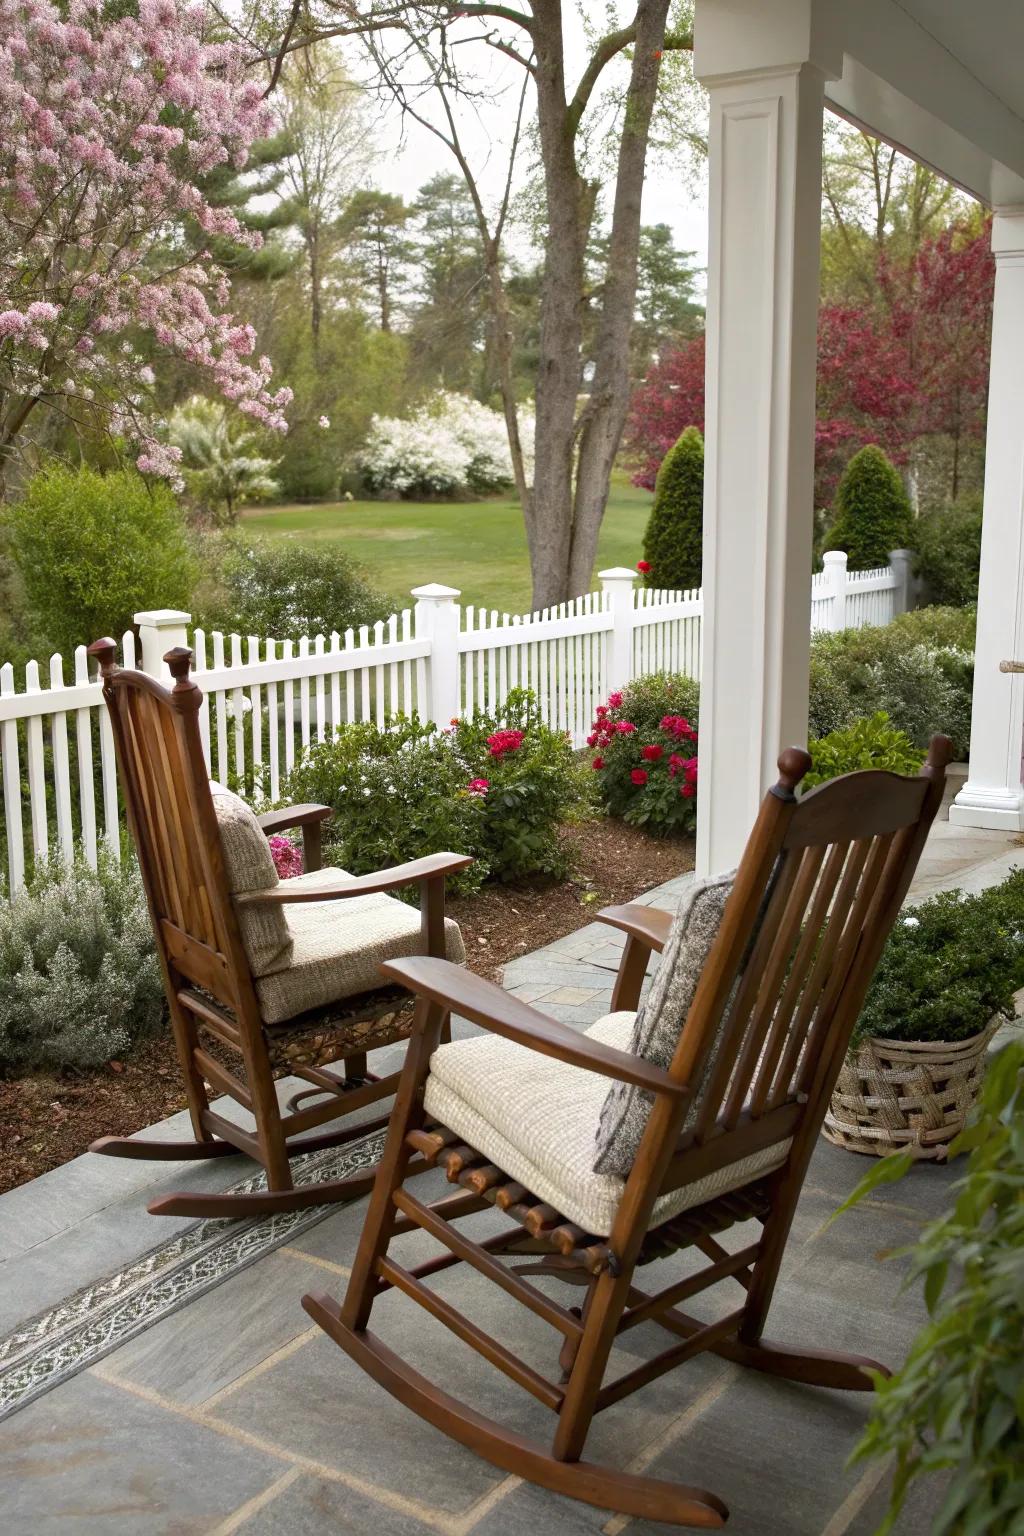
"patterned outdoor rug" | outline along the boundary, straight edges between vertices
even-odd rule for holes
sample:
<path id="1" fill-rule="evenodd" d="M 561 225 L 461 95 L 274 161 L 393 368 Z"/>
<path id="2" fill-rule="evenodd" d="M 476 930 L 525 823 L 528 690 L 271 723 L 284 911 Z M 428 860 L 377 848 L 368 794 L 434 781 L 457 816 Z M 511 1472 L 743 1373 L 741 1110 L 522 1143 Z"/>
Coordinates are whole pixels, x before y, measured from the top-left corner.
<path id="1" fill-rule="evenodd" d="M 0 1420 L 9 1415 L 261 1257 L 315 1225 L 338 1206 L 326 1205 L 244 1221 L 202 1220 L 122 1270 L 89 1285 L 0 1339 Z M 386 1133 L 383 1129 L 360 1140 L 292 1160 L 295 1183 L 308 1184 L 343 1178 L 371 1165 L 380 1158 Z M 230 1186 L 231 1190 L 249 1192 L 266 1186 L 263 1172 Z"/>

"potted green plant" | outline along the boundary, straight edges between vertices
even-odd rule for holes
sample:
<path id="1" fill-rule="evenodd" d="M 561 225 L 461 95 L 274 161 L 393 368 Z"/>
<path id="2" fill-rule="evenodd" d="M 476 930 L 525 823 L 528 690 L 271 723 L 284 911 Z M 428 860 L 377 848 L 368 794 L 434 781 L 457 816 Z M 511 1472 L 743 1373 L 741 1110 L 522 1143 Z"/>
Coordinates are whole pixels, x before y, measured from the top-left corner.
<path id="1" fill-rule="evenodd" d="M 822 1128 L 828 1140 L 852 1150 L 879 1156 L 905 1147 L 917 1158 L 944 1158 L 977 1099 L 985 1069 L 988 1044 L 1003 1018 L 1012 1015 L 1013 994 L 1024 982 L 1024 871 L 1015 871 L 1001 885 L 976 895 L 946 891 L 904 912 L 893 929 L 865 1001 Z"/>

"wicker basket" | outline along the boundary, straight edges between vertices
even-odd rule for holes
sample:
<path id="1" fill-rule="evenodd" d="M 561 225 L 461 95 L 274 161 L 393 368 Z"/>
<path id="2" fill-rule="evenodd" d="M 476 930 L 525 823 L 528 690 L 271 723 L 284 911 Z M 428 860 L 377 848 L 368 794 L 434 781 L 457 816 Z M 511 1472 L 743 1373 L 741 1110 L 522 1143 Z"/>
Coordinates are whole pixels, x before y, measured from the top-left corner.
<path id="1" fill-rule="evenodd" d="M 900 1041 L 870 1037 L 845 1059 L 823 1124 L 823 1135 L 834 1144 L 869 1155 L 881 1156 L 898 1149 L 910 1149 L 918 1158 L 944 1159 L 949 1144 L 963 1128 L 968 1112 L 978 1097 L 986 1065 L 986 1049 L 1001 1020 L 995 1018 L 983 1031 L 965 1040 L 953 1042 Z"/>

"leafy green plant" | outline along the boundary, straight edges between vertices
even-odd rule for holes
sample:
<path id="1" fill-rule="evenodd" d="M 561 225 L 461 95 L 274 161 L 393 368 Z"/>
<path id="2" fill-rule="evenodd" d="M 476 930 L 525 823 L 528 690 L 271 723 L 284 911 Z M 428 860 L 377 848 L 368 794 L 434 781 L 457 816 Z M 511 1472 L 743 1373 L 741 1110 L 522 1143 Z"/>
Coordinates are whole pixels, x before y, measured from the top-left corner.
<path id="1" fill-rule="evenodd" d="M 0 900 L 0 1071 L 13 1076 L 37 1069 L 89 1069 L 125 1055 L 136 1043 L 159 1030 L 163 1016 L 163 990 L 138 870 L 133 859 L 119 864 L 105 851 L 95 872 L 82 857 L 67 865 L 55 860 L 38 866 L 31 883 L 10 902 Z"/>
<path id="2" fill-rule="evenodd" d="M 933 1536 L 1009 1536 L 1024 1529 L 1024 1203 L 1020 1182 L 1024 1165 L 1024 1044 L 1006 1046 L 991 1065 L 969 1125 L 950 1146 L 950 1158 L 969 1153 L 965 1175 L 955 1184 L 953 1210 L 928 1226 L 912 1249 L 908 1285 L 920 1283 L 929 1316 L 901 1369 L 888 1379 L 877 1377 L 871 1417 L 853 1460 L 896 1457 L 889 1509 L 877 1536 L 893 1531 L 910 1489 L 918 1479 L 943 1477 L 945 1496 L 930 1528 Z M 881 1185 L 903 1177 L 913 1164 L 909 1153 L 896 1153 L 879 1161 L 867 1174 L 841 1210 L 854 1205 Z"/>
<path id="3" fill-rule="evenodd" d="M 854 1032 L 853 1045 L 870 1036 L 906 1040 L 952 1041 L 970 1038 L 981 1031 L 995 1013 L 1011 1013 L 1013 993 L 1024 984 L 1024 871 L 1016 870 L 999 886 L 972 896 L 955 891 L 941 893 L 904 912 L 894 925 L 871 983 Z"/>
<path id="4" fill-rule="evenodd" d="M 277 639 L 313 636 L 371 624 L 392 612 L 393 604 L 366 580 L 357 564 L 336 547 L 314 547 L 292 542 L 246 541 L 237 535 L 206 541 L 208 578 L 198 596 L 201 627 Z"/>
<path id="5" fill-rule="evenodd" d="M 484 803 L 479 850 L 493 878 L 507 881 L 542 875 L 561 878 L 568 872 L 569 857 L 555 835 L 560 824 L 585 814 L 591 798 L 588 770 L 581 765 L 566 736 L 543 724 L 532 692 L 514 688 L 498 715 L 477 714 L 471 721 L 461 721 L 451 727 L 455 749 L 464 763 L 468 780 Z"/>
<path id="6" fill-rule="evenodd" d="M 917 525 L 917 552 L 914 571 L 924 584 L 930 602 L 955 606 L 973 605 L 977 602 L 981 549 L 982 517 L 981 497 L 980 496 L 919 518 Z"/>
<path id="7" fill-rule="evenodd" d="M 634 679 L 621 690 L 621 715 L 634 723 L 640 733 L 657 730 L 660 720 L 667 716 L 683 716 L 696 729 L 699 724 L 700 682 L 682 673 L 657 672 Z"/>
<path id="8" fill-rule="evenodd" d="M 184 521 L 170 488 L 159 482 L 151 486 L 133 470 L 100 474 L 91 469 L 54 464 L 28 481 L 23 498 L 10 507 L 6 515 L 11 555 L 22 582 L 30 618 L 49 647 L 69 655 L 77 645 L 111 633 L 117 639 L 132 625 L 135 612 L 155 607 L 188 608 L 198 568 L 188 546 Z"/>
<path id="9" fill-rule="evenodd" d="M 834 519 L 825 543 L 826 550 L 846 550 L 849 570 L 868 570 L 888 565 L 890 550 L 908 547 L 911 536 L 911 508 L 900 475 L 883 450 L 874 444 L 868 444 L 850 459 L 839 482 L 834 505 Z"/>
<path id="10" fill-rule="evenodd" d="M 224 404 L 195 395 L 173 412 L 168 423 L 168 440 L 182 451 L 181 461 L 189 489 L 201 508 L 218 521 L 234 522 L 241 504 L 261 501 L 279 494 L 279 485 L 273 477 L 274 461 L 259 454 L 259 434 L 230 422 Z"/>
<path id="11" fill-rule="evenodd" d="M 645 574 L 646 585 L 670 589 L 692 589 L 700 587 L 702 579 L 703 484 L 704 447 L 702 434 L 696 426 L 686 428 L 662 461 L 655 483 L 653 504 L 643 539 L 643 555 L 650 568 Z"/>
<path id="12" fill-rule="evenodd" d="M 802 788 L 806 790 L 846 773 L 868 769 L 880 769 L 900 774 L 914 774 L 920 769 L 924 754 L 914 746 L 905 733 L 891 726 L 887 713 L 878 710 L 874 715 L 832 732 L 808 745 L 813 765 L 802 782 Z"/>
<path id="13" fill-rule="evenodd" d="M 920 644 L 944 650 L 952 650 L 973 655 L 976 633 L 976 608 L 969 606 L 955 606 L 935 604 L 909 610 L 895 617 L 887 628 L 906 641 L 909 646 Z"/>
<path id="14" fill-rule="evenodd" d="M 654 722 L 652 707 L 657 699 L 671 697 L 677 678 L 647 679 L 653 687 L 635 687 L 632 697 L 643 706 L 633 719 L 624 691 L 610 693 L 607 705 L 599 706 L 588 743 L 596 752 L 591 765 L 597 776 L 598 791 L 607 813 L 661 835 L 690 832 L 695 828 L 698 773 L 697 730 L 684 715 L 667 710 Z"/>

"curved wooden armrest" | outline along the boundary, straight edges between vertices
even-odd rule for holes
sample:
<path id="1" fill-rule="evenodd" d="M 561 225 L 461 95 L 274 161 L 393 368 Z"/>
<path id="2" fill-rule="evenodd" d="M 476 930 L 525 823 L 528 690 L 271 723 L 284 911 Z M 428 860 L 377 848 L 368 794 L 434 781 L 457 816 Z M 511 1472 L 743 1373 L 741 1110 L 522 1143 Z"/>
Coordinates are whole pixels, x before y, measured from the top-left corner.
<path id="1" fill-rule="evenodd" d="M 630 903 L 606 908 L 597 913 L 597 920 L 618 928 L 630 937 L 638 940 L 650 950 L 661 952 L 669 936 L 674 915 L 642 904 Z"/>
<path id="2" fill-rule="evenodd" d="M 421 956 L 388 962 L 381 966 L 382 974 L 408 988 L 415 995 L 426 998 L 491 1031 L 545 1055 L 622 1082 L 677 1097 L 688 1092 L 687 1085 L 676 1082 L 666 1071 L 632 1054 L 590 1039 L 504 991 L 501 987 L 443 959 Z"/>
<path id="3" fill-rule="evenodd" d="M 376 892 L 386 891 L 406 885 L 439 879 L 464 868 L 473 862 L 472 857 L 441 852 L 363 876 L 346 876 L 339 870 L 337 882 L 309 888 L 296 887 L 287 879 L 271 890 L 256 891 L 239 895 L 235 899 L 239 904 L 255 905 L 290 904 L 344 899 Z"/>
<path id="4" fill-rule="evenodd" d="M 268 837 L 281 831 L 323 822 L 334 814 L 330 806 L 308 803 L 283 808 L 258 815 L 257 819 L 261 829 Z"/>

